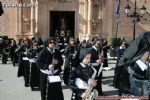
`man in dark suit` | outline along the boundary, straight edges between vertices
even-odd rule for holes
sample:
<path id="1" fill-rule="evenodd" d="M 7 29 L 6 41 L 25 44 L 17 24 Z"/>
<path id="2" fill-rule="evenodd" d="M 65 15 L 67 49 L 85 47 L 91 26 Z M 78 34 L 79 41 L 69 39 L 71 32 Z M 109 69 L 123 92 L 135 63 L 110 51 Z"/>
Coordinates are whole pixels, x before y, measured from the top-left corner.
<path id="1" fill-rule="evenodd" d="M 102 62 L 102 58 L 101 60 L 102 56 L 102 53 L 100 49 L 101 42 L 99 41 L 101 40 L 94 40 L 93 45 L 90 49 L 91 57 L 91 63 L 92 65 L 97 71 L 96 79 L 98 80 L 97 83 L 96 89 L 98 90 L 99 95 L 103 95 L 102 90 L 102 71 L 99 76 L 98 74 L 100 73 L 98 73 L 100 69 Z"/>

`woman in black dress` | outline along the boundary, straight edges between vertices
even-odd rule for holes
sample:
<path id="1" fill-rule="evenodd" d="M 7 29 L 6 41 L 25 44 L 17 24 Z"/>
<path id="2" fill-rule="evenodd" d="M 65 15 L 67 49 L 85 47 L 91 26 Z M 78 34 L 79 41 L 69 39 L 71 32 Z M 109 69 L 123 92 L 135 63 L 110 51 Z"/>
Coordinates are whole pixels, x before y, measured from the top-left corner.
<path id="1" fill-rule="evenodd" d="M 47 42 L 47 44 L 45 48 L 43 48 L 43 49 L 39 54 L 37 63 L 39 68 L 40 68 L 40 82 L 41 96 L 41 100 L 64 100 L 61 84 L 61 80 L 59 80 L 60 78 L 61 66 L 63 65 L 63 61 L 62 57 L 60 53 L 56 48 L 55 50 L 56 40 L 53 38 L 49 38 Z M 57 78 L 58 78 L 58 80 L 54 80 Z"/>
<path id="2" fill-rule="evenodd" d="M 89 97 L 89 96 L 91 92 L 92 91 L 86 91 L 90 89 L 90 88 L 94 88 L 97 84 L 97 80 L 95 80 L 96 73 L 96 69 L 90 65 L 91 54 L 88 50 L 84 50 L 80 55 L 80 59 L 81 61 L 79 65 L 74 68 L 73 69 L 71 72 L 69 80 L 69 85 L 71 88 L 73 92 L 71 100 L 82 100 L 88 97 Z"/>

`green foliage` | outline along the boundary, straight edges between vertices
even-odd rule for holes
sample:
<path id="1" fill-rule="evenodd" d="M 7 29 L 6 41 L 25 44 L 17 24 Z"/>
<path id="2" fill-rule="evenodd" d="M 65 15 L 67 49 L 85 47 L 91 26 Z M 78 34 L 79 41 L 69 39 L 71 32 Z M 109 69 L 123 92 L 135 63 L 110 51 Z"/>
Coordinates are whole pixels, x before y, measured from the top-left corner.
<path id="1" fill-rule="evenodd" d="M 115 48 L 119 46 L 121 39 L 119 38 L 114 37 L 110 37 L 109 40 L 110 45 L 111 43 L 112 48 Z"/>

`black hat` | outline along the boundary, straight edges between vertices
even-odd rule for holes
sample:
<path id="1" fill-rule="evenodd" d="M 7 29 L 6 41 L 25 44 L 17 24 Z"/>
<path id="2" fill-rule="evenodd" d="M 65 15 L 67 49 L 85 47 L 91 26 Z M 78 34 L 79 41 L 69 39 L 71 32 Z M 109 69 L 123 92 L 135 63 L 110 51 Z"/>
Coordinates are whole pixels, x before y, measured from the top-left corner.
<path id="1" fill-rule="evenodd" d="M 144 37 L 148 45 L 150 46 L 150 32 L 145 32 L 144 35 Z"/>
<path id="2" fill-rule="evenodd" d="M 88 48 L 83 48 L 85 49 L 81 49 L 80 51 L 80 55 L 79 58 L 81 62 L 86 56 L 86 55 L 90 53 Z"/>

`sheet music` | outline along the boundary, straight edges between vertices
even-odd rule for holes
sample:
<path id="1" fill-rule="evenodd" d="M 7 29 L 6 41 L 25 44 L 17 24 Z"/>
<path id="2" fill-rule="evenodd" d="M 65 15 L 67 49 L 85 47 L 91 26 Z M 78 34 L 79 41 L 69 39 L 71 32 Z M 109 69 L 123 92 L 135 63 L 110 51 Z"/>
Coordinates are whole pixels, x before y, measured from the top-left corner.
<path id="1" fill-rule="evenodd" d="M 49 83 L 61 82 L 60 76 L 48 76 Z"/>
<path id="2" fill-rule="evenodd" d="M 142 71 L 146 70 L 148 68 L 146 64 L 140 60 L 137 60 L 136 62 L 139 66 Z"/>
<path id="3" fill-rule="evenodd" d="M 27 60 L 26 61 L 30 59 L 27 57 L 23 57 L 23 60 Z"/>
<path id="4" fill-rule="evenodd" d="M 33 58 L 34 59 L 29 59 L 29 62 L 34 63 L 36 63 L 37 59 Z"/>
<path id="5" fill-rule="evenodd" d="M 40 69 L 41 72 L 45 74 L 51 75 L 52 73 L 52 71 L 50 70 L 44 70 Z"/>
<path id="6" fill-rule="evenodd" d="M 86 82 L 85 82 L 79 78 L 76 78 L 75 82 L 76 86 L 80 89 L 87 89 L 88 86 Z"/>

